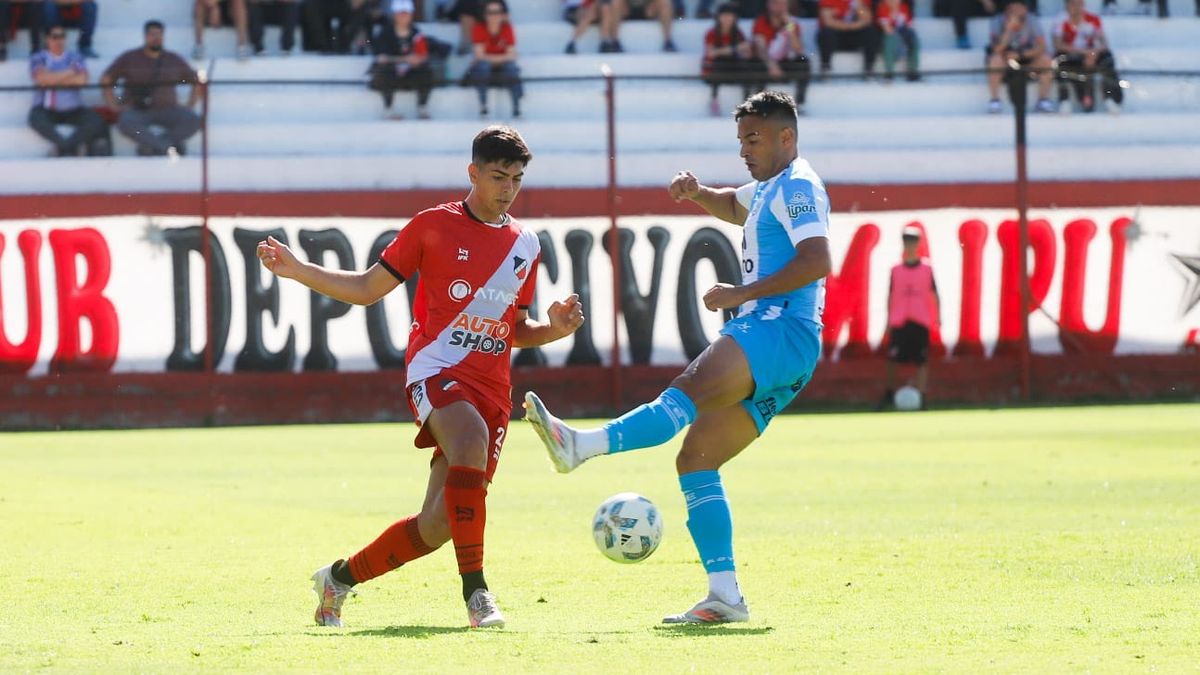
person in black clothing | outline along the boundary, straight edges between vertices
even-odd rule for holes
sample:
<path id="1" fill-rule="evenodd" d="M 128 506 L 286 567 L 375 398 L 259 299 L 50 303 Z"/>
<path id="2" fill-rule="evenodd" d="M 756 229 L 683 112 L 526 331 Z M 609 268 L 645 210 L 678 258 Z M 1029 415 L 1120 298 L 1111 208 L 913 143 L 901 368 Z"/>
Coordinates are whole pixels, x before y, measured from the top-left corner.
<path id="1" fill-rule="evenodd" d="M 370 88 L 381 93 L 387 116 L 392 119 L 402 119 L 401 115 L 392 112 L 395 91 L 417 91 L 418 119 L 429 119 L 428 102 L 432 88 L 433 75 L 429 62 L 429 43 L 413 23 L 413 5 L 411 0 L 395 0 L 392 5 L 393 15 L 392 23 L 383 25 L 372 40 L 375 57 L 371 70 Z"/>
<path id="2" fill-rule="evenodd" d="M 262 54 L 265 50 L 263 39 L 264 35 L 264 25 L 267 18 L 264 5 L 274 4 L 279 15 L 277 19 L 281 27 L 280 46 L 282 54 L 290 54 L 294 48 L 296 30 L 299 23 L 301 0 L 249 0 L 247 7 L 248 12 L 249 38 L 254 50 L 255 54 Z"/>
<path id="3" fill-rule="evenodd" d="M 751 86 L 750 80 L 752 44 L 737 25 L 739 7 L 735 2 L 724 2 L 718 7 L 713 26 L 705 35 L 702 72 L 711 88 L 710 107 L 710 114 L 717 117 L 721 113 L 718 98 L 719 87 L 723 84 L 743 84 L 743 98 L 749 98 Z"/>

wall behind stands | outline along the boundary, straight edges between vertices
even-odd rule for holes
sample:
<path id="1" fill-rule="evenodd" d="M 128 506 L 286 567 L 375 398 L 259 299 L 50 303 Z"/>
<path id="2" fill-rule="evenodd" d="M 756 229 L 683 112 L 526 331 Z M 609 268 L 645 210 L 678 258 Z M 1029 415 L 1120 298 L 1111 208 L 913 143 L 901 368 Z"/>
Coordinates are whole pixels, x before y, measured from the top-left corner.
<path id="1" fill-rule="evenodd" d="M 408 297 L 401 291 L 370 309 L 339 305 L 260 271 L 252 246 L 269 232 L 290 242 L 302 257 L 348 268 L 366 266 L 405 220 L 332 216 L 361 201 L 308 193 L 288 202 L 275 195 L 214 195 L 210 210 L 227 215 L 239 204 L 255 216 L 216 215 L 211 218 L 215 374 L 202 373 L 206 314 L 197 201 L 171 195 L 72 203 L 60 197 L 4 202 L 0 233 L 0 422 L 2 428 L 376 420 L 404 418 L 402 358 L 410 318 Z M 1033 392 L 1039 401 L 1200 396 L 1200 206 L 1047 206 L 1032 210 L 1030 269 L 1036 308 L 1029 321 L 1035 354 Z M 900 259 L 900 228 L 913 222 L 924 228 L 943 306 L 929 398 L 940 402 L 1001 403 L 1016 399 L 1015 341 L 1019 333 L 1014 212 L 987 207 L 985 186 L 978 207 L 931 209 L 903 202 L 913 188 L 861 187 L 860 204 L 881 191 L 904 208 L 834 214 L 832 234 L 836 274 L 829 280 L 824 340 L 827 360 L 799 405 L 860 405 L 878 397 L 889 267 Z M 741 267 L 736 227 L 693 215 L 621 216 L 623 395 L 618 407 L 652 396 L 716 334 L 723 318 L 704 310 L 698 298 L 716 279 L 734 281 Z M 612 283 L 606 241 L 608 218 L 592 217 L 524 218 L 543 241 L 538 304 L 578 291 L 584 297 L 590 320 L 585 330 L 562 343 L 517 353 L 516 388 L 535 386 L 578 415 L 611 409 Z M 1081 184 L 1061 192 L 1066 205 L 1090 192 L 1116 199 L 1131 192 Z M 382 203 L 447 200 L 458 195 L 376 195 Z M 530 213 L 563 197 L 532 193 L 518 209 Z M 662 195 L 627 192 L 621 211 L 637 211 L 636 198 L 655 205 Z M 947 193 L 970 195 L 971 187 L 942 186 L 934 204 L 948 202 Z M 599 195 L 579 190 L 574 205 Z"/>

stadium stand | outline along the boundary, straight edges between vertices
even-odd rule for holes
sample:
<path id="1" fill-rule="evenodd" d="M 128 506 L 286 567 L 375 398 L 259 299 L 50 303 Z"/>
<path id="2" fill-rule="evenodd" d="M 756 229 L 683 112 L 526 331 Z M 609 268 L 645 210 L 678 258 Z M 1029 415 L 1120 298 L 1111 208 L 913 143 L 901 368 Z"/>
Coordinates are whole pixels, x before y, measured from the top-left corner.
<path id="1" fill-rule="evenodd" d="M 205 41 L 210 61 L 192 63 L 208 71 L 213 84 L 210 105 L 211 188 L 215 190 L 390 189 L 457 186 L 462 182 L 463 140 L 479 129 L 480 121 L 473 89 L 452 85 L 434 93 L 429 121 L 382 119 L 376 94 L 364 86 L 369 56 L 276 55 L 279 28 L 267 27 L 267 55 L 238 61 L 233 29 L 210 31 Z M 598 79 L 529 82 L 519 125 L 538 157 L 528 186 L 589 187 L 605 184 L 605 112 L 601 66 L 608 63 L 619 78 L 650 75 L 658 79 L 618 80 L 617 103 L 620 184 L 635 186 L 661 185 L 681 166 L 702 167 L 708 181 L 733 183 L 744 179 L 730 122 L 709 116 L 708 89 L 698 76 L 703 36 L 712 21 L 692 18 L 677 21 L 674 37 L 680 53 L 661 53 L 661 33 L 656 22 L 627 22 L 622 29 L 623 54 L 598 54 L 594 31 L 580 40 L 577 56 L 560 53 L 571 32 L 554 0 L 515 0 L 510 3 L 525 79 L 591 77 Z M 981 49 L 957 50 L 950 19 L 931 17 L 931 0 L 916 1 L 925 80 L 920 83 L 860 81 L 861 56 L 835 54 L 832 81 L 811 85 L 800 147 L 829 182 L 898 183 L 1011 180 L 1014 171 L 1012 116 L 986 116 L 986 87 L 981 74 L 927 75 L 939 71 L 981 68 Z M 1103 18 L 1122 74 L 1130 83 L 1123 114 L 1030 115 L 1030 172 L 1032 180 L 1078 179 L 1191 178 L 1200 176 L 1200 79 L 1143 74 L 1137 71 L 1194 70 L 1200 61 L 1200 24 L 1190 0 L 1171 0 L 1171 19 L 1109 15 Z M 129 141 L 118 137 L 113 158 L 48 159 L 45 143 L 26 126 L 30 92 L 0 90 L 0 193 L 175 191 L 195 190 L 199 180 L 199 159 L 193 155 L 164 166 L 166 160 L 137 158 Z M 105 1 L 93 46 L 102 58 L 89 61 L 93 82 L 117 54 L 140 43 L 142 22 L 153 16 L 167 23 L 167 48 L 187 55 L 192 47 L 190 3 L 155 0 Z M 21 30 L 9 44 L 8 61 L 0 64 L 0 87 L 28 84 L 28 36 Z M 456 43 L 457 25 L 425 22 L 423 31 Z M 986 44 L 987 19 L 972 19 L 969 28 L 973 44 Z M 1061 11 L 1060 1 L 1043 1 L 1040 20 L 1047 26 Z M 497 97 L 490 119 L 506 122 L 510 113 L 507 97 Z M 458 55 L 449 61 L 448 76 L 456 81 L 470 61 Z M 814 20 L 803 20 L 808 50 L 816 50 Z M 722 92 L 721 106 L 732 110 L 739 93 L 731 87 Z M 84 99 L 100 103 L 99 91 L 91 90 Z M 287 84 L 310 79 L 321 84 Z"/>

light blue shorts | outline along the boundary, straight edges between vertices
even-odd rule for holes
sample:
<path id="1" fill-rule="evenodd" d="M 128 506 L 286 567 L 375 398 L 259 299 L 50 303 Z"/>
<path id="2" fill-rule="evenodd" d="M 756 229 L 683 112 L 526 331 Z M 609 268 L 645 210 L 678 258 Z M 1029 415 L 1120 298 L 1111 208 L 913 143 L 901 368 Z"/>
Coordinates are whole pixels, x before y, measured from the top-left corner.
<path id="1" fill-rule="evenodd" d="M 755 388 L 751 398 L 741 402 L 756 423 L 760 435 L 777 412 L 784 410 L 811 379 L 821 352 L 819 328 L 816 324 L 800 319 L 781 317 L 764 320 L 762 312 L 734 319 L 725 324 L 720 333 L 733 339 L 742 349 L 749 363 Z"/>

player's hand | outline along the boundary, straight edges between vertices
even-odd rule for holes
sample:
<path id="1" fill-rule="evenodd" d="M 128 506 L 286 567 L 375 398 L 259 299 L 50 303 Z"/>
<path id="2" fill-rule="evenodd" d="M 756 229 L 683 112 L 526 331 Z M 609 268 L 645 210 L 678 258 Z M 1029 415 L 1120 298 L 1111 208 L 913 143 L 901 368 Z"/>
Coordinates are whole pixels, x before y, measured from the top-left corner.
<path id="1" fill-rule="evenodd" d="M 266 240 L 258 243 L 256 251 L 258 257 L 263 266 L 276 275 L 285 278 L 294 278 L 299 269 L 301 264 L 287 245 L 270 236 Z"/>
<path id="2" fill-rule="evenodd" d="M 582 304 L 577 294 L 572 294 L 564 300 L 552 303 L 547 311 L 547 316 L 551 326 L 557 329 L 564 337 L 573 333 L 583 324 L 584 318 Z"/>
<path id="3" fill-rule="evenodd" d="M 691 171 L 679 171 L 672 180 L 668 189 L 670 197 L 678 202 L 684 199 L 694 199 L 700 194 L 700 184 L 698 179 Z"/>
<path id="4" fill-rule="evenodd" d="M 711 311 L 716 311 L 734 308 L 744 303 L 744 299 L 741 296 L 741 289 L 739 287 L 724 283 L 718 283 L 712 287 L 704 294 L 703 299 L 706 308 Z"/>

